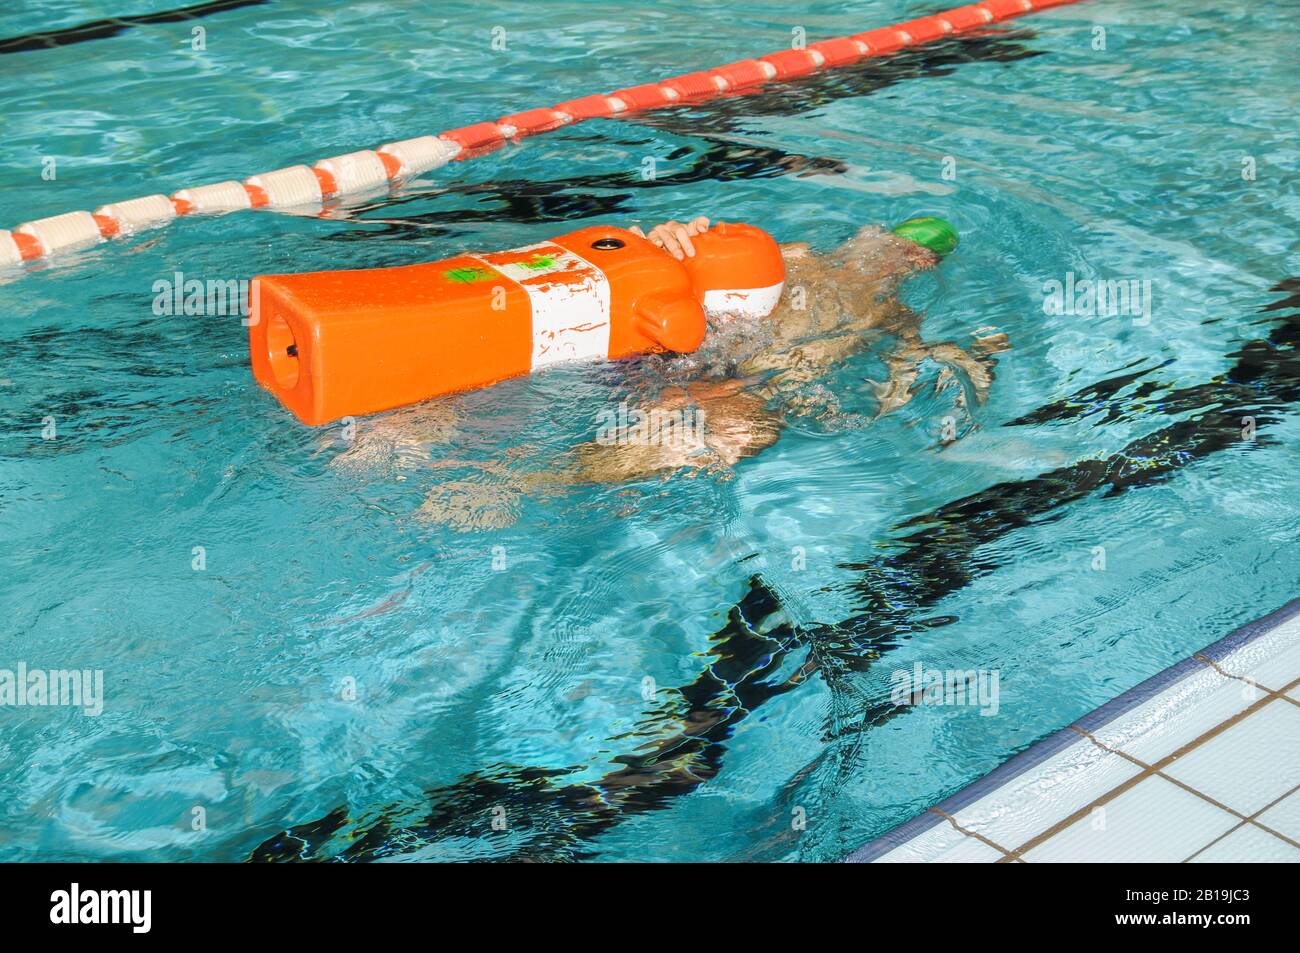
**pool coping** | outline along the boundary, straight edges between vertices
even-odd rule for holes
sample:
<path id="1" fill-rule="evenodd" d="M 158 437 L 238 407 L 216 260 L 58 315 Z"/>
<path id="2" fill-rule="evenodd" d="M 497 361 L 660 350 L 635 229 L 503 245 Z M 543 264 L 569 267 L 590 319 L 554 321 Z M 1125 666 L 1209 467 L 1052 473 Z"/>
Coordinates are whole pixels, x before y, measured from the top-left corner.
<path id="1" fill-rule="evenodd" d="M 1081 732 L 1093 733 L 1192 674 L 1205 669 L 1204 660 L 1219 662 L 1231 653 L 1271 631 L 1300 614 L 1300 596 L 1275 610 L 1240 627 L 1222 638 L 1176 662 L 1073 722 L 1037 741 L 996 768 L 928 809 L 862 845 L 842 860 L 846 863 L 869 863 L 900 847 L 945 822 L 945 815 L 952 816 L 1080 740 Z"/>

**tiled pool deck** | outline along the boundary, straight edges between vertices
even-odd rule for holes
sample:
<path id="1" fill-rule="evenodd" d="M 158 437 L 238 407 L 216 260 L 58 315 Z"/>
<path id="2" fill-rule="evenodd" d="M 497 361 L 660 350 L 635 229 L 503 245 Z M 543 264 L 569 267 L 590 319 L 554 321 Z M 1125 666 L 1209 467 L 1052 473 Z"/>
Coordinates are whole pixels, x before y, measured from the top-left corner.
<path id="1" fill-rule="evenodd" d="M 1160 673 L 1055 734 L 1044 738 L 982 779 L 852 853 L 848 862 L 1300 862 L 1300 607 L 1299 598 Z"/>

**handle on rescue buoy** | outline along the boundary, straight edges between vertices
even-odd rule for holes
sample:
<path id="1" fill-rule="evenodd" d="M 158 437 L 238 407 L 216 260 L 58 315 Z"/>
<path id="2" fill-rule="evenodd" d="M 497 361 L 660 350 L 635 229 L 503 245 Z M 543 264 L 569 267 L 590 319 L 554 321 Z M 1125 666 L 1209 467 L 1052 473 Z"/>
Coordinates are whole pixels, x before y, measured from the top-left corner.
<path id="1" fill-rule="evenodd" d="M 649 295 L 634 306 L 634 320 L 637 330 L 665 350 L 682 353 L 687 353 L 696 350 L 704 340 L 707 324 L 703 307 L 697 300 L 659 295 Z"/>

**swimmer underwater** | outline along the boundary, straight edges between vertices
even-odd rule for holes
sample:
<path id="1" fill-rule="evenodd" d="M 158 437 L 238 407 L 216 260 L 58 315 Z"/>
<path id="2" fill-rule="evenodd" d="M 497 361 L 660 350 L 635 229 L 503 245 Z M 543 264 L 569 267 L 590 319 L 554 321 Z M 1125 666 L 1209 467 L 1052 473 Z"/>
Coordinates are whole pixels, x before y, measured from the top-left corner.
<path id="1" fill-rule="evenodd" d="M 775 309 L 765 316 L 710 318 L 703 345 L 693 354 L 664 356 L 664 382 L 644 411 L 686 414 L 702 422 L 695 440 L 591 441 L 577 446 L 546 470 L 520 474 L 500 463 L 480 466 L 503 479 L 489 486 L 481 480 L 451 480 L 434 487 L 416 516 L 462 529 L 486 529 L 510 523 L 519 494 L 579 484 L 628 482 L 673 472 L 729 474 L 737 462 L 774 444 L 790 418 L 813 418 L 832 425 L 847 418 L 823 380 L 848 357 L 888 341 L 881 354 L 888 379 L 871 383 L 877 399 L 877 417 L 893 412 L 912 399 L 922 363 L 929 359 L 941 367 L 936 387 L 958 386 L 957 403 L 984 402 L 993 378 L 994 354 L 1008 347 L 1004 334 L 977 332 L 970 351 L 952 342 L 928 343 L 921 338 L 921 317 L 897 299 L 898 286 L 911 274 L 934 267 L 958 245 L 954 227 L 938 218 L 915 218 L 889 230 L 869 225 L 826 254 L 815 253 L 806 242 L 779 245 L 786 272 L 784 288 Z M 378 418 L 361 430 L 353 447 L 335 458 L 335 466 L 366 468 L 386 458 L 427 459 L 428 444 L 446 442 L 454 428 L 454 411 L 447 402 L 435 401 Z M 627 229 L 681 260 L 695 256 L 694 238 L 709 230 L 710 220 L 701 216 L 685 222 L 669 221 L 644 231 L 636 226 Z"/>
<path id="2" fill-rule="evenodd" d="M 660 395 L 659 409 L 692 409 L 703 413 L 703 447 L 670 442 L 607 445 L 593 442 L 578 448 L 576 469 L 569 474 L 578 481 L 612 482 L 630 480 L 668 469 L 729 467 L 775 443 L 787 415 L 826 417 L 839 413 L 835 397 L 815 384 L 841 361 L 891 334 L 900 344 L 885 356 L 890 379 L 876 388 L 880 416 L 897 409 L 909 401 L 921 361 L 928 358 L 944 367 L 944 381 L 965 378 L 976 401 L 983 402 L 993 375 L 990 354 L 1005 347 L 1000 336 L 977 339 L 975 355 L 952 343 L 926 345 L 920 338 L 920 318 L 896 299 L 897 286 L 910 274 L 933 267 L 958 245 L 958 235 L 950 224 L 934 217 L 906 221 L 891 232 L 870 225 L 826 255 L 815 255 L 806 242 L 779 245 L 786 270 L 785 288 L 774 312 L 751 320 L 762 327 L 711 320 L 704 354 L 724 349 L 726 366 L 679 387 L 666 388 Z M 681 260 L 695 255 L 692 239 L 709 229 L 710 220 L 702 216 L 685 223 L 670 220 L 646 233 L 636 226 L 629 229 Z"/>

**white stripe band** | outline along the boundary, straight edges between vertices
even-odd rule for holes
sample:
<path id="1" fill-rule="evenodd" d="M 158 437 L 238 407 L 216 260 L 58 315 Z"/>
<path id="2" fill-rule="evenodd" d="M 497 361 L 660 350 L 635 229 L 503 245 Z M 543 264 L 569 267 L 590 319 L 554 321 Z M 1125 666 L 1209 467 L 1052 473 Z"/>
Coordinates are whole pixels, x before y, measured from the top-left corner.
<path id="1" fill-rule="evenodd" d="M 46 254 L 61 249 L 94 244 L 103 240 L 98 226 L 90 212 L 78 211 L 29 222 L 19 226 L 16 231 L 31 235 L 39 241 Z"/>
<path id="2" fill-rule="evenodd" d="M 304 165 L 298 165 L 252 176 L 245 180 L 246 185 L 262 189 L 267 196 L 269 208 L 287 208 L 320 204 L 322 199 L 319 181 L 311 169 Z"/>
<path id="3" fill-rule="evenodd" d="M 163 225 L 175 217 L 174 206 L 168 197 L 160 194 L 106 205 L 97 210 L 96 214 L 110 217 L 117 221 L 123 234 Z"/>
<path id="4" fill-rule="evenodd" d="M 334 177 L 337 195 L 349 195 L 371 191 L 386 187 L 388 180 L 387 173 L 382 161 L 375 151 L 361 150 L 346 154 L 321 160 L 315 163 L 314 168 L 321 169 Z"/>
<path id="5" fill-rule="evenodd" d="M 9 231 L 0 229 L 0 264 L 14 264 L 22 262 L 22 257 L 15 241 L 13 240 Z"/>
<path id="6" fill-rule="evenodd" d="M 550 243 L 542 243 L 499 254 L 481 256 L 477 259 L 517 284 L 528 294 L 531 308 L 533 345 L 531 366 L 534 370 L 557 363 L 609 357 L 611 298 L 608 279 L 600 269 L 577 254 Z M 515 258 L 529 252 L 535 252 L 530 261 L 501 263 L 503 257 Z"/>
<path id="7" fill-rule="evenodd" d="M 224 212 L 250 208 L 251 201 L 247 192 L 241 183 L 232 181 L 218 183 L 180 190 L 173 197 L 190 204 L 195 212 Z"/>
<path id="8" fill-rule="evenodd" d="M 777 306 L 783 289 L 784 281 L 774 285 L 756 289 L 716 290 L 706 291 L 703 304 L 707 315 L 716 318 L 733 316 L 746 317 L 762 317 L 771 313 Z"/>
<path id="9" fill-rule="evenodd" d="M 400 164 L 402 176 L 409 176 L 443 166 L 456 157 L 461 150 L 460 144 L 435 136 L 424 136 L 416 138 L 389 143 L 380 147 L 376 151 L 396 158 Z"/>

